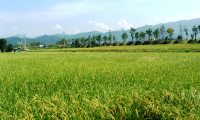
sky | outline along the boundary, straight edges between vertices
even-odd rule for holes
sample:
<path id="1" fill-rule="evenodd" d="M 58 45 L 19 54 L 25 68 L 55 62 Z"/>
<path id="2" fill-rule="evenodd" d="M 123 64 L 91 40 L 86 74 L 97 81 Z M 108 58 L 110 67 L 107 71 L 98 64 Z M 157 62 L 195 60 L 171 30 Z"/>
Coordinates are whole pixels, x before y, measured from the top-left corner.
<path id="1" fill-rule="evenodd" d="M 74 34 L 82 32 L 97 31 L 106 32 L 110 29 L 113 30 L 128 29 L 131 27 L 140 27 L 146 25 L 154 25 L 159 23 L 163 23 L 176 21 L 181 20 L 187 20 L 191 19 L 200 18 L 200 0 L 0 0 L 0 37 L 14 36 L 15 35 L 23 34 L 30 37 L 34 37 L 46 34 L 59 34 L 63 33 L 68 34 Z"/>

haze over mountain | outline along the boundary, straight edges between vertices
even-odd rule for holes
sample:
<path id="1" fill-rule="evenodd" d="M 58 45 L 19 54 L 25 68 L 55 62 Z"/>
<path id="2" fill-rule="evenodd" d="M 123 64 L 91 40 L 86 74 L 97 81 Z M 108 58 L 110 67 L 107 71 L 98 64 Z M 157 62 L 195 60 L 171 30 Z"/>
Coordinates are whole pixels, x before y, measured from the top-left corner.
<path id="1" fill-rule="evenodd" d="M 53 44 L 62 39 L 62 38 L 69 39 L 74 39 L 82 37 L 95 36 L 99 35 L 100 34 L 103 36 L 108 35 L 108 32 L 102 33 L 104 32 L 94 31 L 90 31 L 92 32 L 87 32 L 75 34 L 63 34 L 47 35 L 43 35 L 38 37 L 32 38 L 31 38 L 26 37 L 27 43 L 36 42 L 40 42 L 44 44 Z M 174 21 L 176 22 L 163 23 L 155 25 L 146 25 L 138 28 L 135 30 L 139 32 L 144 31 L 144 32 L 149 28 L 150 28 L 154 30 L 157 28 L 161 27 L 164 24 L 166 29 L 170 27 L 172 27 L 173 28 L 175 32 L 173 37 L 176 38 L 179 34 L 180 36 L 180 26 L 181 24 L 182 28 L 188 28 L 189 30 L 189 35 L 192 34 L 192 27 L 195 25 L 200 25 L 200 18 L 196 19 L 188 20 Z M 123 40 L 122 39 L 121 36 L 123 32 L 128 32 L 129 34 L 129 30 L 118 30 L 116 31 L 111 31 L 112 35 L 116 36 L 116 40 L 119 41 Z M 21 38 L 17 36 L 12 36 L 14 37 L 9 37 L 7 38 L 8 42 L 16 45 L 17 44 L 21 41 Z M 185 37 L 185 34 L 183 30 L 183 37 Z M 131 40 L 130 34 L 129 35 L 129 39 L 127 40 Z"/>

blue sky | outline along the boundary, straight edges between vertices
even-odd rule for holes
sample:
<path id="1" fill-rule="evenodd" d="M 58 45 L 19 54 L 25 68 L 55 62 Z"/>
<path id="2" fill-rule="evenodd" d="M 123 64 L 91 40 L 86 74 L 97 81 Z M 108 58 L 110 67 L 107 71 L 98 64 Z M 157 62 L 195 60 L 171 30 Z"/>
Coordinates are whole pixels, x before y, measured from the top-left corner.
<path id="1" fill-rule="evenodd" d="M 181 20 L 189 19 L 200 18 L 200 12 L 199 10 L 200 0 L 0 0 L 0 37 L 10 36 L 20 34 L 25 34 L 30 37 L 37 36 L 45 34 L 54 34 L 61 33 L 72 34 L 96 30 L 103 32 L 110 30 L 118 30 L 122 28 L 127 29 L 131 27 L 138 27 L 149 24 L 150 25 Z"/>

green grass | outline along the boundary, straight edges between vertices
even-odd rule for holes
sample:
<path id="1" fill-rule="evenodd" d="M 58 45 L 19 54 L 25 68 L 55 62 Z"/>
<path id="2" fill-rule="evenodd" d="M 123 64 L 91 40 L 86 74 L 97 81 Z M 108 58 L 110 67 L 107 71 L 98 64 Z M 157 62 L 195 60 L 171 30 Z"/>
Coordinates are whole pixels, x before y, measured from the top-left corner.
<path id="1" fill-rule="evenodd" d="M 20 53 L 10 53 L 0 54 L 0 113 L 1 119 L 153 119 L 200 119 L 200 53 L 196 52 L 185 53 L 167 52 L 93 52 L 24 52 Z"/>

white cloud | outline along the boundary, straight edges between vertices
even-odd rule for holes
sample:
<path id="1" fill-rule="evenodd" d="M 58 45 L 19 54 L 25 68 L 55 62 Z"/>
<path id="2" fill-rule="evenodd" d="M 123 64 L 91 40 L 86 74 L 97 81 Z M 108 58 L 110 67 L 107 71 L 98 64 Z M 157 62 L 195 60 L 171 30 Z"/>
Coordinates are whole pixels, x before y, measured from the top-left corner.
<path id="1" fill-rule="evenodd" d="M 58 24 L 56 24 L 56 28 L 59 30 L 63 30 L 62 26 L 61 26 Z"/>
<path id="2" fill-rule="evenodd" d="M 104 30 L 112 30 L 109 26 L 102 22 L 97 21 L 93 21 L 91 19 L 89 22 L 90 24 L 95 26 L 99 29 Z"/>
<path id="3" fill-rule="evenodd" d="M 130 23 L 125 20 L 121 20 L 116 23 L 122 28 L 126 29 L 130 29 L 130 27 L 134 27 L 134 25 Z"/>
<path id="4" fill-rule="evenodd" d="M 63 27 L 61 25 L 57 24 L 52 28 L 55 29 L 57 31 L 63 31 Z"/>

